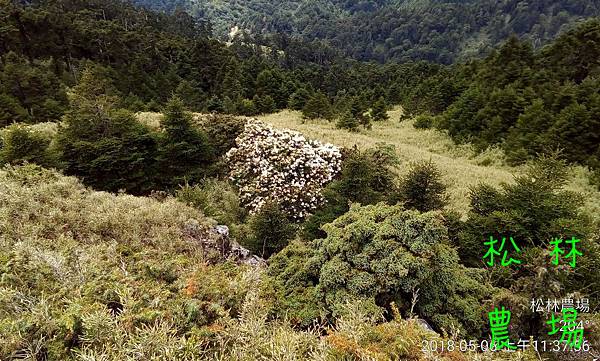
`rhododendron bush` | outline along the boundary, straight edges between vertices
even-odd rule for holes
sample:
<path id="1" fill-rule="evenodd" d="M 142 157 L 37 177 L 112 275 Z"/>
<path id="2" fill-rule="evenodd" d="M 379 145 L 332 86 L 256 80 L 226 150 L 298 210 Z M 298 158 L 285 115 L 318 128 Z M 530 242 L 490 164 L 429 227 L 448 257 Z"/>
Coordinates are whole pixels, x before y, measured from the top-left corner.
<path id="1" fill-rule="evenodd" d="M 249 210 L 254 213 L 258 211 L 267 203 L 277 203 L 287 214 L 296 219 L 304 218 L 323 202 L 322 189 L 340 171 L 341 161 L 341 154 L 338 148 L 330 144 L 322 144 L 316 141 L 308 140 L 298 132 L 276 129 L 257 120 L 249 120 L 246 125 L 244 131 L 236 140 L 236 146 L 227 153 L 226 158 L 231 169 L 230 176 L 240 190 L 240 199 Z"/>

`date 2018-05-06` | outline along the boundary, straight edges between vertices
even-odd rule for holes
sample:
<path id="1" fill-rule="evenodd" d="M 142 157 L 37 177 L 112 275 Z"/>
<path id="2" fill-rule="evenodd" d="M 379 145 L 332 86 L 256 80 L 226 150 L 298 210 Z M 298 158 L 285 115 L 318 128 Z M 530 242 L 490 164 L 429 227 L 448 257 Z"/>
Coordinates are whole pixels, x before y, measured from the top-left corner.
<path id="1" fill-rule="evenodd" d="M 497 351 L 497 347 L 488 340 L 462 340 L 458 341 L 450 340 L 422 340 L 422 352 L 427 353 L 460 352 L 480 352 Z M 580 347 L 573 347 L 567 343 L 561 342 L 558 340 L 548 340 L 532 341 L 522 339 L 515 343 L 516 349 L 522 351 L 532 348 L 538 352 L 590 352 L 590 345 L 587 340 L 583 342 Z"/>

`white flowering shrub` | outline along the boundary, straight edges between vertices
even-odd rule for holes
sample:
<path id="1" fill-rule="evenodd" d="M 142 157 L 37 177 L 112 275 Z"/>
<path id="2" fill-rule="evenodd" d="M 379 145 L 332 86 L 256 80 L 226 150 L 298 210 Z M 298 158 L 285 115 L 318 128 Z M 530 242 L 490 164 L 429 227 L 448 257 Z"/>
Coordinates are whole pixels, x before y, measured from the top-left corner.
<path id="1" fill-rule="evenodd" d="M 340 171 L 341 163 L 340 149 L 330 144 L 322 144 L 316 141 L 308 140 L 298 132 L 276 129 L 257 120 L 249 120 L 245 126 L 244 132 L 236 139 L 236 146 L 226 154 L 226 159 L 231 169 L 230 177 L 240 189 L 240 200 L 254 214 L 269 202 L 277 203 L 287 214 L 296 219 L 304 218 L 323 202 L 322 189 Z"/>

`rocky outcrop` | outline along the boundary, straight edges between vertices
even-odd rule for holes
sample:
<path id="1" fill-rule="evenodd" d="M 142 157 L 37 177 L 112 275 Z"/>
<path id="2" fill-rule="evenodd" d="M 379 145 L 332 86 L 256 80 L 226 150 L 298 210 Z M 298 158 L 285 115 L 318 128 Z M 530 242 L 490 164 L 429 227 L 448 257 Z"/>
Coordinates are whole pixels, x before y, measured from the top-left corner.
<path id="1" fill-rule="evenodd" d="M 266 261 L 262 258 L 257 256 L 234 240 L 230 238 L 229 229 L 226 225 L 218 225 L 213 227 L 208 230 L 196 220 L 192 219 L 184 224 L 183 231 L 186 238 L 202 247 L 207 261 L 210 263 L 217 263 L 231 260 L 239 264 L 244 264 L 256 267 L 266 266 Z"/>

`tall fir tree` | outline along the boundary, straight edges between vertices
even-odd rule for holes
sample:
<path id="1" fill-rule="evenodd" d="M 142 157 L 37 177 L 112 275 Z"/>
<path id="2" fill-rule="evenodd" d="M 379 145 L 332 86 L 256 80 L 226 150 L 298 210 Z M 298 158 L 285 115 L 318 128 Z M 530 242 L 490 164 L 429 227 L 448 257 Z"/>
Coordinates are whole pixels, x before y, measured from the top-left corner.
<path id="1" fill-rule="evenodd" d="M 331 120 L 333 116 L 332 107 L 330 102 L 328 98 L 321 92 L 317 92 L 310 98 L 304 107 L 302 111 L 304 118 L 309 119 L 322 119 Z"/>
<path id="2" fill-rule="evenodd" d="M 184 109 L 183 101 L 174 95 L 167 104 L 164 110 L 164 116 L 160 123 L 163 133 L 160 140 L 159 165 L 163 186 L 171 187 L 188 182 L 197 182 L 209 172 L 208 168 L 212 159 L 212 150 L 207 136 L 192 124 L 192 115 Z"/>
<path id="3" fill-rule="evenodd" d="M 384 121 L 389 119 L 389 115 L 387 113 L 387 108 L 385 100 L 382 96 L 373 104 L 373 106 L 370 113 L 371 117 L 374 121 Z"/>

